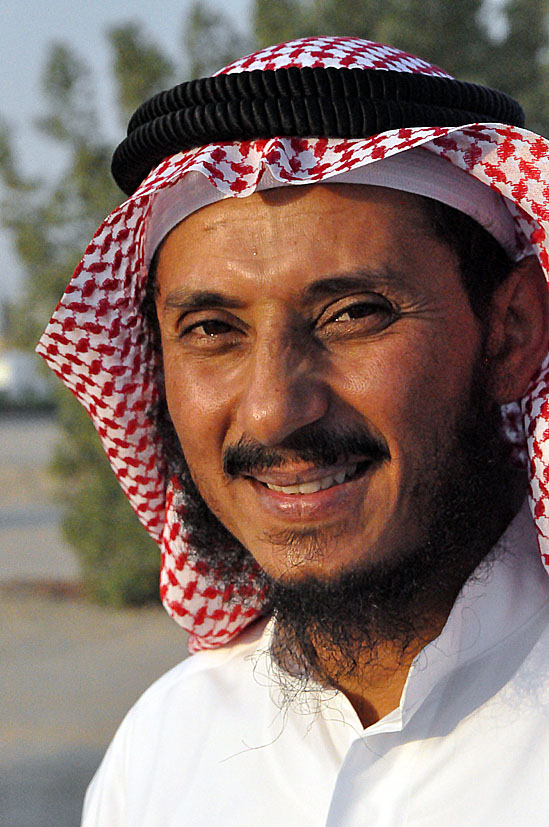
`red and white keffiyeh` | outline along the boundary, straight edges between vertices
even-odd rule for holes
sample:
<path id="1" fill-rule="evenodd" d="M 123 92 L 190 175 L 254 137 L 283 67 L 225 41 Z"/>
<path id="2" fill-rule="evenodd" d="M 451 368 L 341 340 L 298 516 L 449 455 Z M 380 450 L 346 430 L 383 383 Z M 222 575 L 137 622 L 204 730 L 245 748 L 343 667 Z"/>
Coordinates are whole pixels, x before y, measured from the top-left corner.
<path id="1" fill-rule="evenodd" d="M 155 403 L 157 362 L 140 308 L 147 278 L 149 252 L 145 255 L 149 220 L 154 199 L 186 177 L 203 177 L 225 197 L 245 197 L 254 192 L 265 173 L 284 184 L 317 183 L 419 146 L 441 157 L 505 197 L 516 227 L 518 256 L 535 252 L 549 280 L 549 141 L 525 129 L 499 124 L 473 124 L 462 127 L 424 127 L 396 129 L 363 139 L 308 138 L 276 138 L 212 144 L 173 155 L 158 165 L 128 200 L 112 212 L 99 227 L 36 349 L 86 408 L 93 421 L 118 480 L 143 525 L 160 546 L 162 554 L 160 583 L 163 603 L 172 617 L 191 634 L 191 650 L 220 646 L 234 637 L 262 612 L 262 595 L 258 592 L 246 608 L 228 599 L 227 583 L 216 582 L 206 561 L 190 561 L 185 527 L 177 507 L 178 487 L 163 476 L 159 452 L 146 411 Z M 392 47 L 352 38 L 306 38 L 263 50 L 221 70 L 228 73 L 296 66 L 310 66 L 388 69 L 450 77 L 440 69 Z M 509 410 L 508 419 L 525 431 L 530 471 L 530 504 L 537 528 L 541 558 L 549 572 L 549 354 L 520 405 Z M 250 590 L 255 589 L 251 573 Z"/>

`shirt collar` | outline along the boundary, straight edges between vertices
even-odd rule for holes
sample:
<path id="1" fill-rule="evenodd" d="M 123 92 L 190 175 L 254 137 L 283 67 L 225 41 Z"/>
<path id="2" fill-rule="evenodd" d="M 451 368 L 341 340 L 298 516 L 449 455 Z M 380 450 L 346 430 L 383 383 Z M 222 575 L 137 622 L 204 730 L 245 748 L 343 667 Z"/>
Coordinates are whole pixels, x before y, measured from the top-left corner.
<path id="1" fill-rule="evenodd" d="M 439 636 L 421 650 L 412 663 L 401 697 L 399 707 L 368 728 L 368 734 L 379 734 L 403 729 L 439 683 L 458 668 L 479 658 L 513 634 L 531 619 L 549 600 L 549 581 L 539 555 L 536 529 L 526 500 L 502 536 L 470 578 L 465 583 Z M 326 702 L 331 715 L 336 713 L 359 734 L 364 731 L 352 706 L 343 693 L 314 686 L 314 699 Z M 259 643 L 259 649 L 266 655 L 272 634 L 273 625 L 272 619 L 267 625 Z M 275 691 L 280 678 L 272 680 L 271 691 Z M 286 674 L 284 681 L 286 687 L 292 679 Z M 278 668 L 271 663 L 269 671 L 277 672 Z"/>
<path id="2" fill-rule="evenodd" d="M 539 556 L 536 530 L 526 501 L 500 539 L 463 587 L 440 635 L 425 647 L 416 657 L 411 665 L 398 710 L 390 714 L 398 728 L 405 726 L 438 683 L 456 669 L 479 658 L 512 635 L 532 618 L 549 600 L 549 582 Z"/>

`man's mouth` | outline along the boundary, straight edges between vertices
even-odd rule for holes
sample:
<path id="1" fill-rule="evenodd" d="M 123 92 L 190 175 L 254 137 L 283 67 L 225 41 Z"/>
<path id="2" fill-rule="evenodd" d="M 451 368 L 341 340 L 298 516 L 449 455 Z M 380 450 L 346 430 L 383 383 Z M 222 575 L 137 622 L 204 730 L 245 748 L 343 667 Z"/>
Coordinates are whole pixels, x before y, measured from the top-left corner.
<path id="1" fill-rule="evenodd" d="M 270 490 L 287 495 L 311 494 L 337 486 L 361 476 L 371 464 L 371 460 L 364 460 L 359 462 L 355 461 L 343 466 L 332 469 L 311 469 L 307 472 L 292 475 L 296 477 L 305 477 L 306 479 L 285 482 L 282 477 L 291 475 L 269 472 L 252 477 Z"/>

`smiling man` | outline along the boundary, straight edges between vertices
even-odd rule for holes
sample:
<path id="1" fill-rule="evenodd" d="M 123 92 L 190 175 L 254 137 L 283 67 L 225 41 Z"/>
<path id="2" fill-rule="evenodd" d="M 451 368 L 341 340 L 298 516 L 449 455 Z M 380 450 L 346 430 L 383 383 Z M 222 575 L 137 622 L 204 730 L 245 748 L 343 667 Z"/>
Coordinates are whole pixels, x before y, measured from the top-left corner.
<path id="1" fill-rule="evenodd" d="M 375 825 L 545 824 L 549 815 L 547 787 L 549 611 L 545 509 L 546 361 L 549 344 L 546 231 L 547 141 L 523 129 L 520 107 L 500 93 L 456 82 L 436 67 L 391 48 L 353 39 L 321 38 L 280 45 L 233 64 L 217 77 L 175 87 L 137 110 L 112 168 L 131 198 L 101 226 L 41 342 L 40 350 L 89 409 L 118 477 L 142 521 L 162 547 L 161 593 L 167 609 L 191 634 L 193 657 L 153 686 L 127 716 L 88 792 L 84 825 L 250 824 Z"/>

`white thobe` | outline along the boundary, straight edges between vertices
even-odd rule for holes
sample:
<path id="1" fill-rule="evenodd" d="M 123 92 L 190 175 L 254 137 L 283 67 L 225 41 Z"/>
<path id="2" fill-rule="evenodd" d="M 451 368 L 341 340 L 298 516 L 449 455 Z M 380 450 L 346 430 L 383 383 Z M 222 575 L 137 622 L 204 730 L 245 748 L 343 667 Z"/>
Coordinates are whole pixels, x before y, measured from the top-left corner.
<path id="1" fill-rule="evenodd" d="M 319 712 L 305 694 L 288 708 L 280 708 L 280 694 L 267 651 L 271 625 L 253 629 L 231 645 L 195 655 L 166 674 L 146 692 L 125 718 L 87 794 L 83 827 L 251 827 L 277 825 L 288 827 L 356 827 L 363 824 L 378 827 L 540 827 L 549 823 L 549 579 L 539 560 L 534 525 L 525 507 L 500 539 L 493 567 L 479 577 L 473 576 L 465 585 L 440 636 L 419 652 L 410 669 L 398 708 L 364 730 L 352 706 L 341 692 L 324 692 Z"/>

